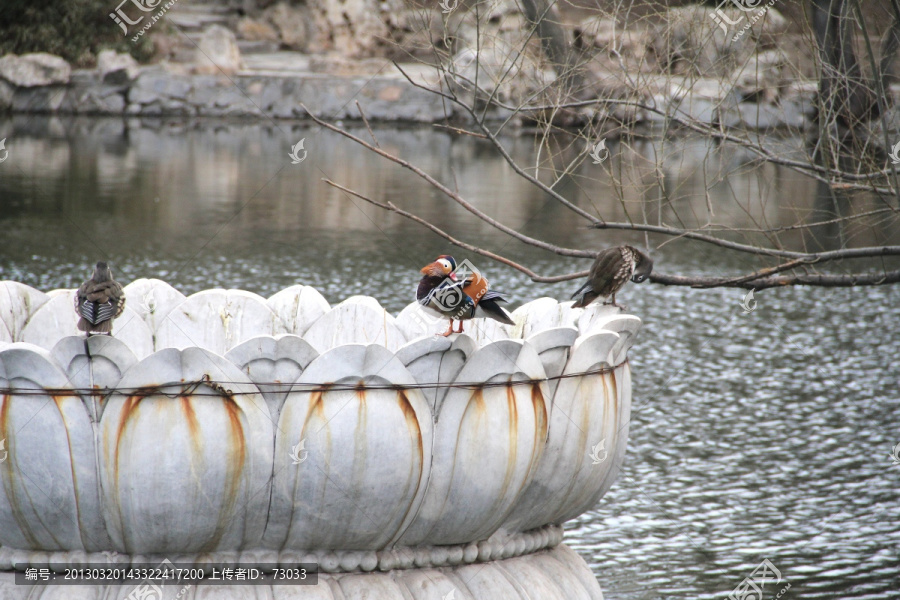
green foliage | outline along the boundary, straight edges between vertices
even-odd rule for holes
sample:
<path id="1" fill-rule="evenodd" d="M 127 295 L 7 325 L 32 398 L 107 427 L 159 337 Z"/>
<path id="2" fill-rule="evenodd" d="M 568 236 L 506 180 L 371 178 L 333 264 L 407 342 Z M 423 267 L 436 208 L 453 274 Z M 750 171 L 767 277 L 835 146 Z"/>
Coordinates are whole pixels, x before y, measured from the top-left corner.
<path id="1" fill-rule="evenodd" d="M 146 35 L 133 44 L 108 15 L 115 10 L 118 0 L 3 0 L 0 15 L 0 55 L 11 53 L 48 52 L 62 57 L 77 67 L 92 66 L 100 50 L 109 49 L 129 53 L 139 61 L 145 62 L 153 56 L 153 45 Z"/>

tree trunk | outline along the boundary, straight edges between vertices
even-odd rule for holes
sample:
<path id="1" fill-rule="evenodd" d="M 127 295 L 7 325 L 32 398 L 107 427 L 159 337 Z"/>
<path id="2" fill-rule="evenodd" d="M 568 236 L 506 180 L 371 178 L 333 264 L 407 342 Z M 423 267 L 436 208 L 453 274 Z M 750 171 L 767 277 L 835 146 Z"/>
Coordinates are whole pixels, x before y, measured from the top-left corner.
<path id="1" fill-rule="evenodd" d="M 891 0 L 894 15 L 894 19 L 891 27 L 885 34 L 881 47 L 880 71 L 884 80 L 885 90 L 892 83 L 900 81 L 894 65 L 897 51 L 900 49 L 900 0 Z"/>
<path id="2" fill-rule="evenodd" d="M 863 121 L 876 116 L 878 112 L 876 100 L 868 81 L 863 76 L 853 46 L 853 28 L 855 24 L 847 0 L 812 0 L 812 21 L 821 61 L 821 74 L 818 87 L 820 109 L 819 120 L 826 124 L 836 123 L 851 129 Z"/>
<path id="3" fill-rule="evenodd" d="M 583 77 L 578 66 L 578 58 L 561 23 L 559 13 L 555 5 L 551 7 L 547 0 L 521 0 L 525 15 L 528 21 L 536 26 L 536 33 L 541 42 L 544 53 L 562 83 L 567 84 L 571 89 L 578 90 L 582 89 Z"/>

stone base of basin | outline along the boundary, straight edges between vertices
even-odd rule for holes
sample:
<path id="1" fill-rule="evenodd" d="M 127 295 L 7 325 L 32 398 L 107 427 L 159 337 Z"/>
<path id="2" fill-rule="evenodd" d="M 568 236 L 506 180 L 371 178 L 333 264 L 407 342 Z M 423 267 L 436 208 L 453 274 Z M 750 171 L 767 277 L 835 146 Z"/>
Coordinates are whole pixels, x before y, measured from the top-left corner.
<path id="1" fill-rule="evenodd" d="M 331 600 L 602 600 L 603 596 L 599 585 L 584 560 L 564 543 L 554 547 L 511 558 L 453 566 L 400 569 L 384 572 L 320 573 L 317 585 L 217 585 L 197 585 L 186 589 L 176 585 L 164 586 L 161 600 L 230 599 Z M 0 574 L 0 600 L 54 600 L 62 598 L 84 600 L 127 600 L 135 586 L 97 585 L 62 586 L 31 586 L 15 585 L 15 572 L 3 570 Z"/>
<path id="2" fill-rule="evenodd" d="M 487 562 L 517 557 L 553 548 L 561 544 L 563 539 L 563 526 L 550 524 L 530 531 L 498 534 L 476 543 L 445 545 L 402 546 L 376 551 L 310 550 L 311 551 L 254 549 L 237 552 L 218 551 L 199 554 L 129 555 L 116 552 L 42 551 L 16 549 L 0 545 L 0 572 L 7 570 L 23 571 L 30 567 L 37 568 L 52 564 L 57 571 L 64 568 L 79 568 L 105 566 L 120 568 L 156 565 L 168 560 L 181 566 L 219 568 L 258 565 L 276 565 L 288 567 L 301 563 L 318 565 L 318 571 L 326 573 L 344 573 L 444 567 Z"/>

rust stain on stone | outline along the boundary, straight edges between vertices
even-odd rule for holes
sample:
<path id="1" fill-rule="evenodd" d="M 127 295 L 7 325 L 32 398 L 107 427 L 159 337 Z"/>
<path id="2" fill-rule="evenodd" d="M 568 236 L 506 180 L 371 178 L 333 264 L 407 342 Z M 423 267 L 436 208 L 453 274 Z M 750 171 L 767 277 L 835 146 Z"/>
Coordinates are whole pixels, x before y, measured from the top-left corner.
<path id="1" fill-rule="evenodd" d="M 320 418 L 325 419 L 324 404 L 324 394 L 330 389 L 330 384 L 324 384 L 321 388 L 312 392 L 308 410 L 304 423 L 308 422 L 311 415 L 314 411 Z"/>
<path id="2" fill-rule="evenodd" d="M 123 405 L 116 433 L 115 454 L 115 478 L 116 486 L 118 489 L 118 480 L 120 452 L 119 451 L 124 434 L 128 423 L 140 401 L 146 396 L 139 391 L 132 395 L 127 397 Z"/>
<path id="3" fill-rule="evenodd" d="M 187 396 L 180 396 L 179 399 L 182 410 L 185 414 L 185 417 L 192 441 L 195 447 L 202 447 L 202 439 L 196 414 L 191 403 L 191 398 Z"/>
<path id="4" fill-rule="evenodd" d="M 504 478 L 502 491 L 500 497 L 506 496 L 515 469 L 517 456 L 518 444 L 518 413 L 515 392 L 511 383 L 508 382 L 506 386 L 507 406 L 509 422 L 508 439 L 508 453 L 507 469 Z"/>
<path id="5" fill-rule="evenodd" d="M 540 449 L 546 438 L 548 431 L 548 425 L 546 417 L 545 402 L 540 386 L 540 382 L 533 382 L 531 386 L 531 400 L 534 412 L 535 426 L 535 449 L 536 453 Z"/>
<path id="6" fill-rule="evenodd" d="M 367 448 L 367 393 L 365 381 L 360 380 L 355 387 L 355 392 L 358 400 L 357 409 L 358 417 L 356 431 L 356 440 L 357 448 Z"/>
<path id="7" fill-rule="evenodd" d="M 70 470 L 72 479 L 76 512 L 78 523 L 79 537 L 82 530 L 81 523 L 80 498 L 78 491 L 78 485 L 77 474 L 74 462 L 75 454 L 68 426 L 61 403 L 69 396 L 59 395 L 51 395 L 55 403 L 65 430 L 69 452 Z"/>
<path id="8" fill-rule="evenodd" d="M 477 388 L 474 392 L 472 396 L 472 400 L 473 400 L 476 408 L 480 413 L 484 413 L 486 407 L 482 388 Z"/>
<path id="9" fill-rule="evenodd" d="M 518 426 L 518 417 L 515 393 L 512 385 L 509 382 L 506 386 L 506 392 L 509 415 L 509 433 L 511 442 L 517 438 Z"/>
<path id="10" fill-rule="evenodd" d="M 398 393 L 398 401 L 400 408 L 403 413 L 411 437 L 414 437 L 417 444 L 419 456 L 422 461 L 424 461 L 424 452 L 422 434 L 417 417 L 409 399 L 403 390 Z"/>
<path id="11" fill-rule="evenodd" d="M 0 405 L 0 435 L 2 435 L 1 439 L 9 440 L 8 427 L 8 412 L 11 398 L 9 394 L 4 394 L 2 405 Z"/>
<path id="12" fill-rule="evenodd" d="M 222 401 L 222 405 L 226 413 L 229 425 L 227 459 L 223 501 L 220 509 L 215 531 L 211 537 L 201 548 L 201 552 L 213 552 L 217 549 L 225 533 L 236 517 L 235 513 L 247 451 L 243 425 L 241 421 L 241 410 L 232 396 L 224 395 Z"/>
<path id="13" fill-rule="evenodd" d="M 230 440 L 232 443 L 232 464 L 237 465 L 239 475 L 242 470 L 246 459 L 246 442 L 242 423 L 240 418 L 241 412 L 234 399 L 230 397 L 226 397 L 224 405 L 228 415 L 230 428 Z"/>
<path id="14" fill-rule="evenodd" d="M 615 416 L 615 422 L 618 423 L 618 415 L 620 407 L 619 404 L 620 399 L 618 389 L 616 373 L 612 372 L 610 375 L 610 385 L 612 389 L 612 402 L 611 402 Z M 618 430 L 618 424 L 617 427 Z"/>

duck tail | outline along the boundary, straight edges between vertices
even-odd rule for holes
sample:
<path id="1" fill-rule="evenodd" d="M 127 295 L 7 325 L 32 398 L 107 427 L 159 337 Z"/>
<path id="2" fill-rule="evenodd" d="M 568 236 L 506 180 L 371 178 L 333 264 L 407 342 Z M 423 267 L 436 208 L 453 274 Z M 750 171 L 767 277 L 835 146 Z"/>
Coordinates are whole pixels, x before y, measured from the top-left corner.
<path id="1" fill-rule="evenodd" d="M 484 314 L 487 317 L 508 325 L 515 325 L 510 313 L 500 306 L 497 301 L 507 301 L 502 298 L 489 298 L 485 297 L 478 303 L 478 307 Z"/>
<path id="2" fill-rule="evenodd" d="M 588 281 L 583 284 L 579 289 L 569 297 L 573 299 L 577 296 L 582 292 L 590 287 L 590 282 Z"/>
<path id="3" fill-rule="evenodd" d="M 588 291 L 578 300 L 573 304 L 573 308 L 584 308 L 592 302 L 599 297 L 599 295 L 590 291 Z"/>

